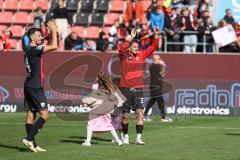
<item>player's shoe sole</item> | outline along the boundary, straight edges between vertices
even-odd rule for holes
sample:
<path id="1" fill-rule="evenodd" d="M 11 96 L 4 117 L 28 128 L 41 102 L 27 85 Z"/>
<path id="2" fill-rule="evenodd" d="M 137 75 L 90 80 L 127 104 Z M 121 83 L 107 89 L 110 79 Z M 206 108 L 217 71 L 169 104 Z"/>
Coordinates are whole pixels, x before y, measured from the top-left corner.
<path id="1" fill-rule="evenodd" d="M 136 140 L 135 144 L 140 145 L 146 145 L 144 144 L 146 143 L 141 140 L 137 141 Z"/>
<path id="2" fill-rule="evenodd" d="M 92 146 L 91 145 L 91 143 L 90 142 L 86 142 L 86 141 L 80 145 L 88 147 Z"/>
<path id="3" fill-rule="evenodd" d="M 39 152 L 44 152 L 48 151 L 44 149 L 38 146 L 34 148 Z"/>
<path id="4" fill-rule="evenodd" d="M 23 139 L 22 141 L 24 145 L 30 149 L 31 151 L 36 153 L 37 151 L 34 147 L 33 143 L 32 142 L 27 140 L 28 139 Z"/>

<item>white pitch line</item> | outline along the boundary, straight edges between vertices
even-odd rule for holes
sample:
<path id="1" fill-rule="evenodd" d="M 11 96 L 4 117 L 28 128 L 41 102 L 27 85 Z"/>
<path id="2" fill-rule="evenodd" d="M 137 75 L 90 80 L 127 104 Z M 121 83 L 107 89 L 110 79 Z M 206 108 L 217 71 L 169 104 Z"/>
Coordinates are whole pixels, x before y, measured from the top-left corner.
<path id="1" fill-rule="evenodd" d="M 227 130 L 240 130 L 240 128 L 234 127 L 221 127 L 205 126 L 162 126 L 160 125 L 156 126 L 148 125 L 143 126 L 146 128 L 169 128 L 186 129 L 210 129 Z M 76 123 L 54 123 L 50 124 L 52 123 L 46 125 L 57 126 L 67 126 L 76 125 L 80 126 L 78 125 L 82 125 L 84 124 Z M 23 125 L 26 123 L 14 123 L 0 122 L 0 125 Z"/>

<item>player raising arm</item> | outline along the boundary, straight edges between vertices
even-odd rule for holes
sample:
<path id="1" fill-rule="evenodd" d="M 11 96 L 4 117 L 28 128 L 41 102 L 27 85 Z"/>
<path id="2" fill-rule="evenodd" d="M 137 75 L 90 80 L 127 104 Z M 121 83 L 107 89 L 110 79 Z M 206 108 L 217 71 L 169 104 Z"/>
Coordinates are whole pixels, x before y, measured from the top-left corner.
<path id="1" fill-rule="evenodd" d="M 50 45 L 44 46 L 42 44 L 42 39 L 41 30 L 38 28 L 33 28 L 29 29 L 28 34 L 30 41 L 30 45 L 25 47 L 24 54 L 24 59 L 27 72 L 27 77 L 24 84 L 24 108 L 27 112 L 26 121 L 26 129 L 27 135 L 22 141 L 24 145 L 28 147 L 31 151 L 35 152 L 42 151 L 47 151 L 44 149 L 40 148 L 37 144 L 35 140 L 35 136 L 36 136 L 38 132 L 43 126 L 48 119 L 48 111 L 47 102 L 43 88 L 44 86 L 43 60 L 42 57 L 43 53 L 49 52 L 57 49 L 57 29 L 55 21 L 49 21 L 47 24 L 48 29 L 51 33 L 51 40 Z M 35 122 L 37 112 L 39 112 L 40 116 Z"/>

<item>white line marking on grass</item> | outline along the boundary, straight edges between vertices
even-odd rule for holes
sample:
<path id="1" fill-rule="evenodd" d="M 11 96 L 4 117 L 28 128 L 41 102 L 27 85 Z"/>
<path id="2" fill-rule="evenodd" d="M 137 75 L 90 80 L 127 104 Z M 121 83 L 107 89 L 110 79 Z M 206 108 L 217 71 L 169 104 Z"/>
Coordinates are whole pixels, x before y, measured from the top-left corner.
<path id="1" fill-rule="evenodd" d="M 143 126 L 146 128 L 170 128 L 187 129 L 210 129 L 227 130 L 240 130 L 240 128 L 230 127 L 222 127 L 206 126 L 162 126 L 160 125 L 156 126 L 148 125 Z M 78 125 L 82 125 L 84 124 L 76 123 L 50 123 L 46 125 L 57 126 L 69 126 Z M 0 122 L 0 125 L 10 125 L 8 124 L 15 125 L 23 125 L 26 123 L 14 123 Z"/>

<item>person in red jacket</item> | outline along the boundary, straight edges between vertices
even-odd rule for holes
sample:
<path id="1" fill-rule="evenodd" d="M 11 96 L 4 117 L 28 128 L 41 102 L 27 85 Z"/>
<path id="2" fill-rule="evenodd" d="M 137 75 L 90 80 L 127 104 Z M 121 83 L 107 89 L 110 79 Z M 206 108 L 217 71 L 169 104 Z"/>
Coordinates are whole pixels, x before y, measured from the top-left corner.
<path id="1" fill-rule="evenodd" d="M 123 104 L 123 127 L 122 127 L 124 135 L 123 144 L 129 144 L 128 128 L 129 118 L 129 114 L 131 109 L 135 111 L 137 123 L 136 121 L 136 129 L 137 135 L 136 140 L 136 144 L 142 145 L 146 144 L 142 140 L 141 136 L 142 134 L 144 122 L 143 121 L 143 108 L 144 110 L 143 103 L 144 99 L 143 98 L 143 92 L 142 90 L 144 87 L 143 77 L 144 73 L 143 68 L 145 59 L 149 57 L 158 47 L 159 35 L 159 29 L 156 28 L 154 31 L 154 38 L 151 45 L 147 49 L 143 50 L 138 49 L 140 48 L 137 40 L 133 40 L 136 35 L 136 29 L 134 28 L 131 32 L 131 38 L 127 41 L 123 43 L 119 46 L 119 53 L 121 72 L 120 88 L 122 93 L 128 100 Z"/>

